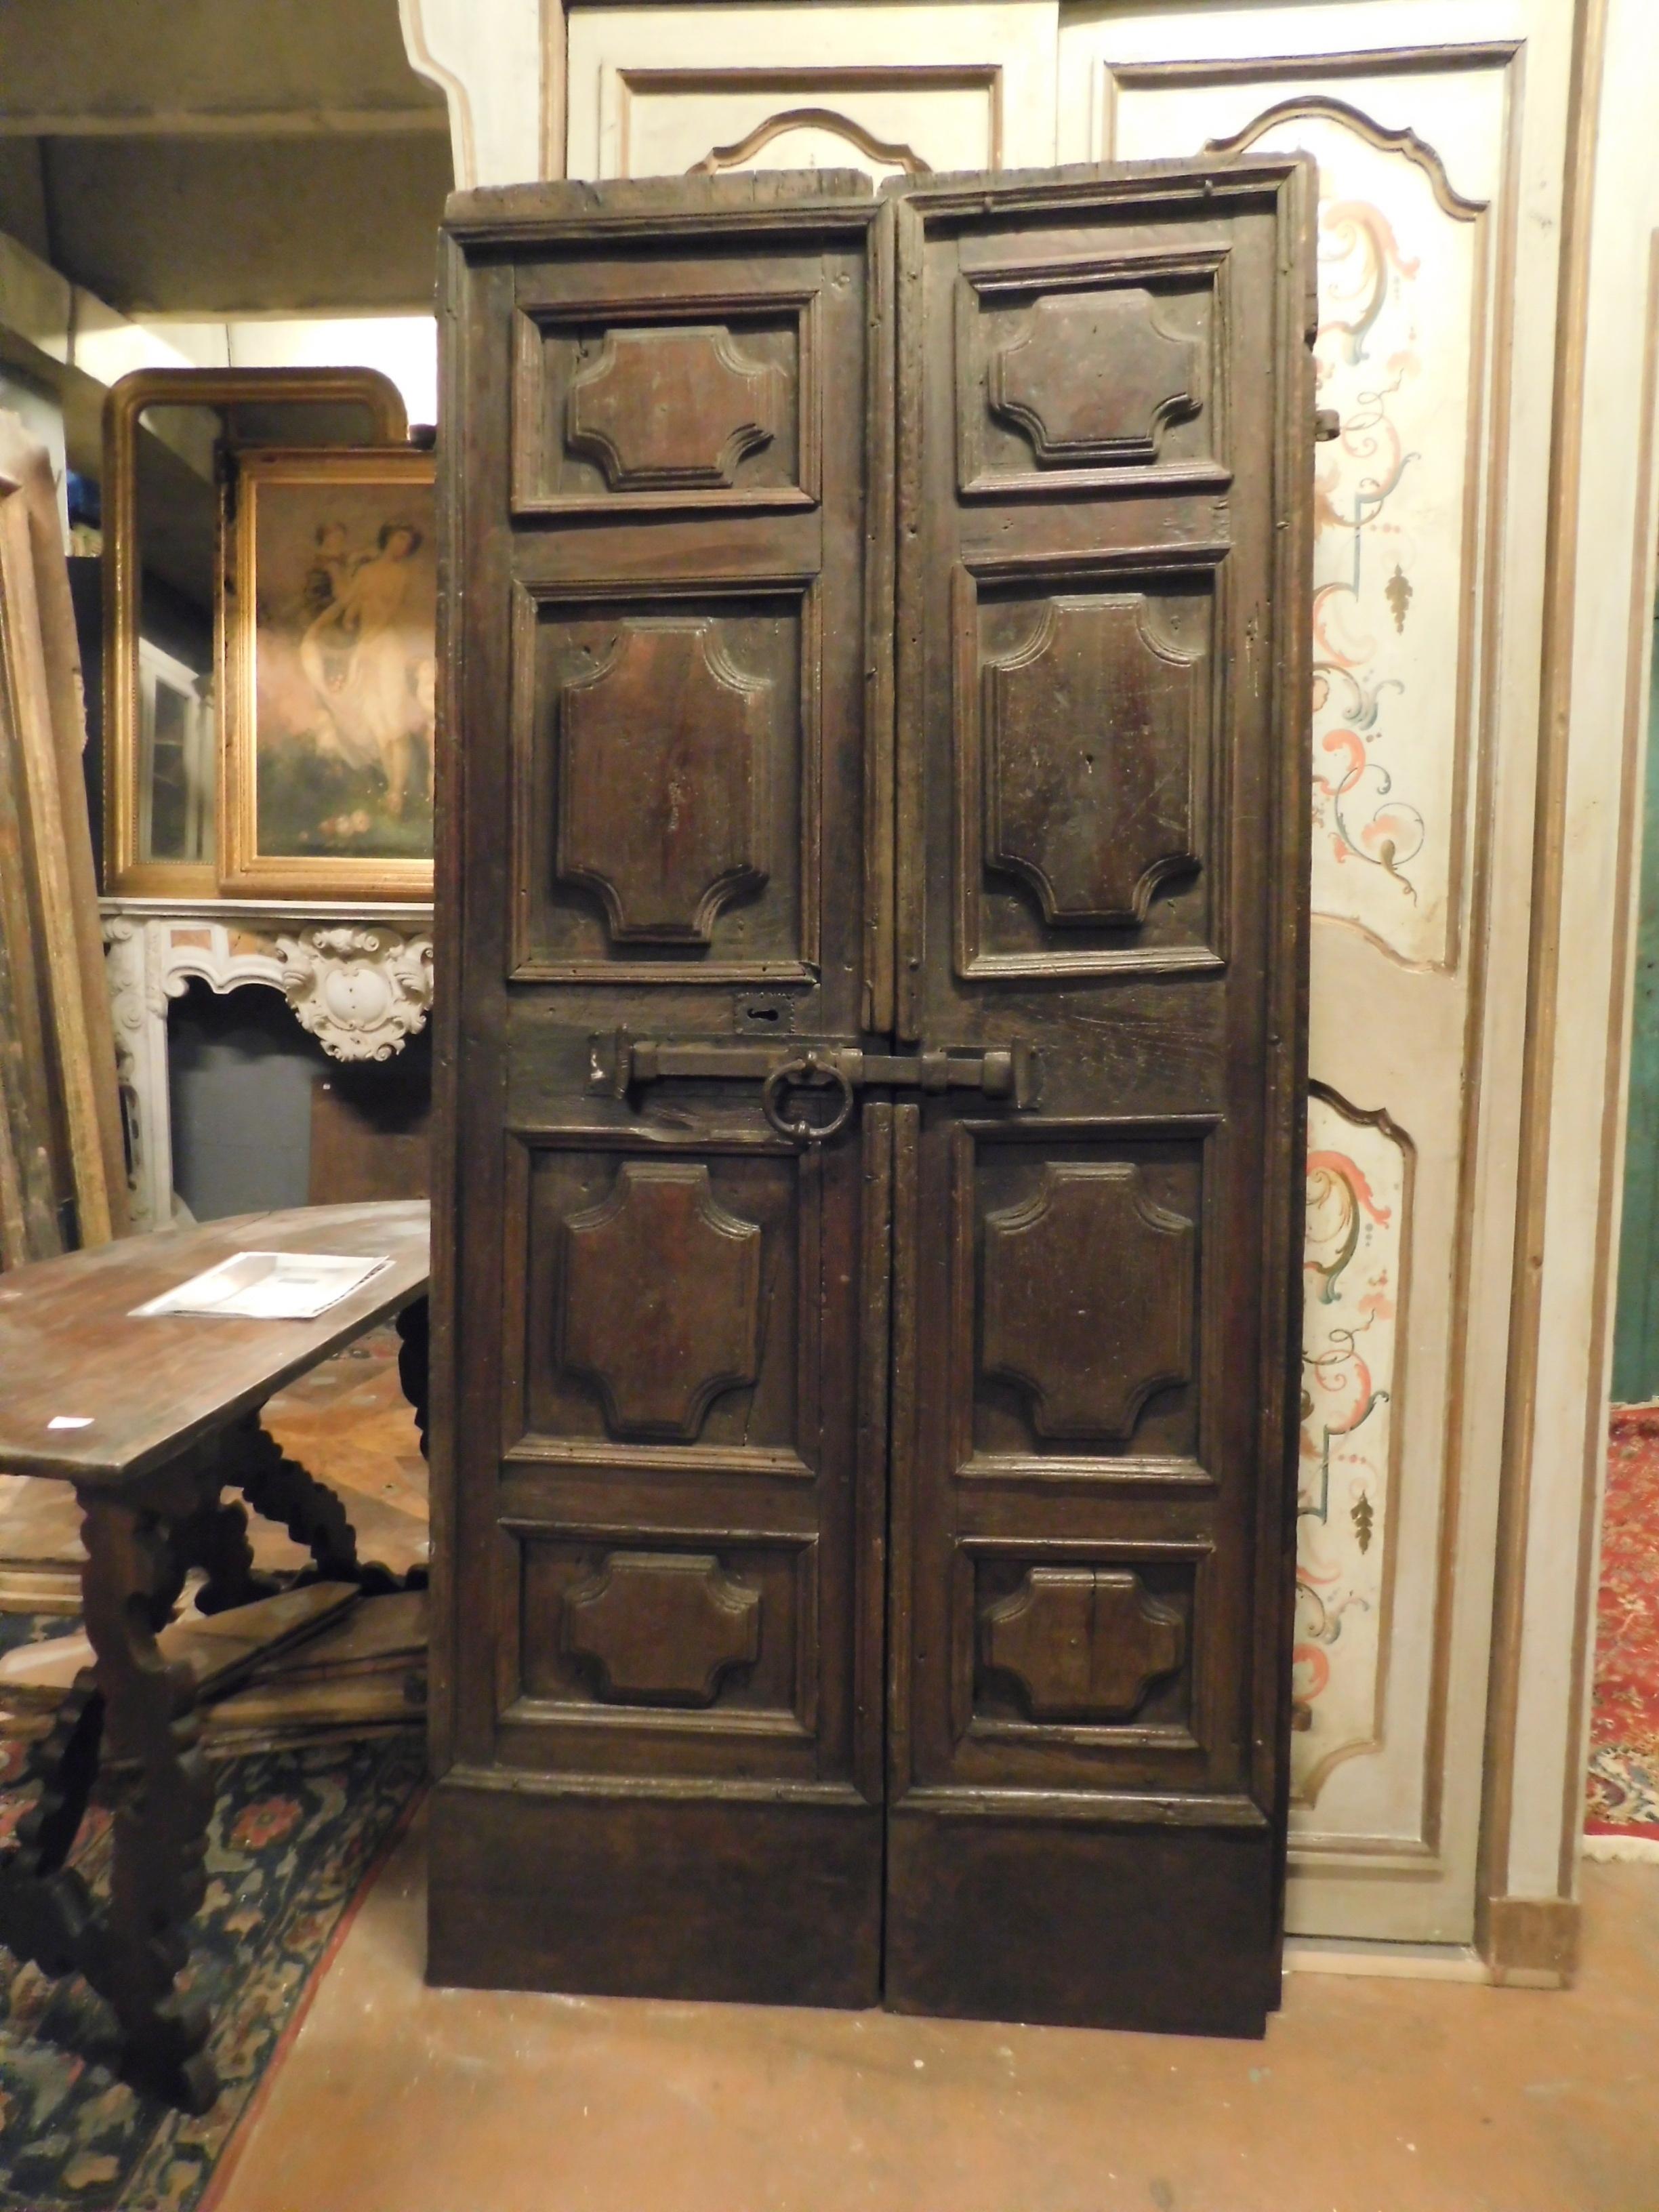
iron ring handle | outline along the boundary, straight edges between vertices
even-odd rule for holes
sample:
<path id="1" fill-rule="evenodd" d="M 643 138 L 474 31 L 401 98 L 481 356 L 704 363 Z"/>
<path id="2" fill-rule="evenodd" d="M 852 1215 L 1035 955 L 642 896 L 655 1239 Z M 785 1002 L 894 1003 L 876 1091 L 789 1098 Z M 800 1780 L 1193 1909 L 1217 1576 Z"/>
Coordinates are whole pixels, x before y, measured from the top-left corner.
<path id="1" fill-rule="evenodd" d="M 833 1061 L 810 1053 L 784 1060 L 768 1073 L 763 1084 L 761 1103 L 767 1121 L 778 1133 L 793 1141 L 820 1145 L 836 1134 L 848 1122 L 854 1107 L 854 1087 L 844 1071 Z M 842 1094 L 839 1108 L 830 1119 L 822 1122 L 786 1117 L 778 1104 L 784 1088 L 790 1085 L 837 1086 Z"/>

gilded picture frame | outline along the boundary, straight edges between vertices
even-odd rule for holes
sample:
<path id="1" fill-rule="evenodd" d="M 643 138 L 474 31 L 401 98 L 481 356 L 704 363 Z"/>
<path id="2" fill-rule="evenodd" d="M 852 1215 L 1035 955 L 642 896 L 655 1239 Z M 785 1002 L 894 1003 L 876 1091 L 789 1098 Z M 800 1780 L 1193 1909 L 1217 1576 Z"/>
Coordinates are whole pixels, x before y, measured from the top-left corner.
<path id="1" fill-rule="evenodd" d="M 141 426 L 150 409 L 349 408 L 361 411 L 367 437 L 375 446 L 402 446 L 409 434 L 405 406 L 395 385 L 379 370 L 332 368 L 246 369 L 155 368 L 135 371 L 115 383 L 105 399 L 103 505 L 105 645 L 103 675 L 104 890 L 111 896 L 211 898 L 221 891 L 218 863 L 151 858 L 142 836 L 141 779 L 143 763 L 143 689 L 139 653 L 143 593 L 138 487 Z M 216 833 L 223 796 L 216 797 Z"/>
<path id="2" fill-rule="evenodd" d="M 407 447 L 253 450 L 239 453 L 231 482 L 221 588 L 222 652 L 220 887 L 228 896 L 367 899 L 430 897 L 432 890 L 432 763 L 436 671 L 436 580 L 433 453 Z"/>

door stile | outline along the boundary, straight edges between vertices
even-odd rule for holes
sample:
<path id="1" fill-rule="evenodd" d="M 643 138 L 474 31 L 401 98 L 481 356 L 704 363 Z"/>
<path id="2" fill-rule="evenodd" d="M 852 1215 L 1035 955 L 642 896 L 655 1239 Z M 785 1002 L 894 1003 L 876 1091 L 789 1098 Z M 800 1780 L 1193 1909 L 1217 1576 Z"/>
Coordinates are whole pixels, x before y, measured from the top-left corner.
<path id="1" fill-rule="evenodd" d="M 1261 1279 L 1268 1298 L 1279 1285 L 1282 1300 L 1262 1335 L 1261 1466 L 1290 1470 L 1281 1482 L 1261 1485 L 1257 1531 L 1258 1610 L 1273 1632 L 1257 1640 L 1253 1705 L 1261 1719 L 1253 1744 L 1252 1788 L 1258 1802 L 1270 1808 L 1276 1837 L 1288 1837 L 1291 1784 L 1291 1677 L 1283 1656 L 1294 1638 L 1298 1501 L 1296 1462 L 1301 1425 L 1304 1274 L 1299 1261 L 1304 1251 L 1310 972 L 1307 903 L 1271 902 L 1267 1118 L 1270 1134 L 1264 1195 Z M 1304 160 L 1286 179 L 1284 231 L 1287 257 L 1279 290 L 1276 356 L 1281 384 L 1273 454 L 1277 531 L 1274 604 L 1291 607 L 1310 605 L 1313 598 L 1313 509 L 1307 495 L 1309 428 L 1316 404 L 1315 343 L 1319 323 L 1316 259 L 1308 243 L 1317 230 L 1318 172 Z M 1273 721 L 1282 730 L 1309 729 L 1309 736 L 1280 748 L 1279 787 L 1273 812 L 1276 843 L 1268 884 L 1309 884 L 1311 871 L 1311 624 L 1293 621 L 1275 626 Z M 1289 1853 L 1282 1847 L 1275 1857 L 1274 1962 L 1282 1961 Z M 1273 1974 L 1269 2005 L 1279 2002 L 1283 1975 Z"/>
<path id="2" fill-rule="evenodd" d="M 477 1439 L 493 1461 L 502 1428 L 496 1359 L 472 1341 L 478 1318 L 499 1299 L 510 1155 L 502 1137 L 507 1079 L 502 953 L 492 924 L 507 889 L 497 823 L 505 817 L 508 763 L 502 750 L 467 746 L 463 732 L 500 726 L 513 681 L 508 625 L 468 621 L 469 608 L 511 592 L 510 543 L 489 526 L 506 504 L 507 455 L 501 441 L 478 434 L 501 408 L 501 370 L 483 333 L 511 313 L 513 270 L 497 262 L 471 266 L 458 242 L 446 239 L 444 274 L 450 307 L 442 320 L 447 421 L 458 428 L 439 453 L 440 605 L 444 636 L 434 766 L 434 973 L 446 978 L 434 997 L 434 1156 L 443 1179 L 434 1185 L 430 1445 L 434 1567 L 431 1668 L 438 1687 L 430 1747 L 434 1775 L 489 1758 L 498 1665 L 495 1599 L 498 1539 L 490 1488 L 475 1474 Z M 447 1576 L 435 1569 L 447 1535 L 451 1563 Z"/>
<path id="3" fill-rule="evenodd" d="M 860 1133 L 863 1182 L 855 1554 L 855 1620 L 854 1656 L 854 1780 L 867 1803 L 884 1803 L 886 1689 L 886 1632 L 893 1260 L 895 1108 L 877 1098 L 862 1106 Z"/>
<path id="4" fill-rule="evenodd" d="M 865 441 L 872 461 L 866 490 L 865 642 L 866 843 L 864 863 L 866 927 L 864 1030 L 875 1037 L 891 1034 L 895 1022 L 896 821 L 894 638 L 896 562 L 893 451 L 896 362 L 894 352 L 896 228 L 892 206 L 884 204 L 877 214 L 869 257 L 869 403 Z M 873 465 L 873 457 L 887 455 L 889 465 Z"/>
<path id="5" fill-rule="evenodd" d="M 891 1381 L 889 1450 L 887 1635 L 887 1800 L 890 1808 L 911 1785 L 915 1522 L 918 1435 L 918 1370 L 920 1274 L 920 1108 L 907 1102 L 893 1109 Z"/>
<path id="6" fill-rule="evenodd" d="M 434 944 L 434 973 L 446 977 L 433 1005 L 433 1097 L 429 1163 L 432 1203 L 429 1376 L 426 1450 L 428 1462 L 431 1649 L 428 1660 L 427 1738 L 429 1771 L 441 1775 L 453 1762 L 457 1572 L 460 1560 L 454 1474 L 458 1370 L 453 1344 L 460 1224 L 457 1187 L 459 1163 L 462 907 L 465 878 L 459 827 L 465 817 L 463 751 L 450 736 L 460 726 L 457 692 L 459 603 L 465 544 L 458 475 L 441 470 L 437 489 L 437 740 L 434 747 L 434 910 L 446 922 Z M 470 320 L 452 307 L 439 322 L 440 419 L 462 421 L 469 408 Z M 447 303 L 458 300 L 467 284 L 463 254 L 456 240 L 444 234 L 440 244 L 439 296 Z"/>
<path id="7" fill-rule="evenodd" d="M 925 708 L 925 567 L 916 555 L 923 528 L 921 459 L 923 386 L 922 328 L 923 233 L 920 216 L 902 189 L 890 190 L 896 375 L 892 421 L 896 562 L 893 636 L 896 756 L 893 767 L 896 974 L 894 1021 L 896 1039 L 911 1044 L 920 1041 L 927 939 L 926 861 L 922 785 L 926 754 L 916 736 Z"/>

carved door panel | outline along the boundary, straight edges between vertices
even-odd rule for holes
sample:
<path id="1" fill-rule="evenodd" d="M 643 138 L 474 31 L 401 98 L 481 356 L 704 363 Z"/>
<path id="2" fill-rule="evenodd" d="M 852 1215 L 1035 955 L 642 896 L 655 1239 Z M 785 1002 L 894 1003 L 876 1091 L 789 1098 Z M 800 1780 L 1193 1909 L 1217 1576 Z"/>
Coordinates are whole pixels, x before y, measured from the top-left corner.
<path id="1" fill-rule="evenodd" d="M 866 596 L 881 593 L 889 412 L 872 288 L 878 210 L 862 178 L 829 177 L 482 198 L 458 226 L 447 417 L 467 442 L 449 457 L 453 725 L 446 816 L 455 1089 L 449 1428 L 438 1444 L 453 1502 L 432 1901 L 432 1972 L 447 1980 L 852 2004 L 877 1999 L 882 1856 L 880 1665 L 888 1114 L 877 1107 L 824 1147 L 793 1141 L 763 1116 L 758 1079 L 725 1080 L 719 1060 L 795 1033 L 855 1044 L 874 1001 L 866 953 L 880 933 L 889 849 L 865 827 L 891 775 L 866 649 Z M 632 1058 L 694 1039 L 715 1073 L 635 1083 Z"/>
<path id="2" fill-rule="evenodd" d="M 1224 2031 L 1259 2030 L 1275 1983 L 1284 1812 L 1285 1487 L 1303 963 L 1302 657 L 1283 615 L 1304 586 L 1310 396 L 1301 341 L 1310 265 L 1300 167 L 1283 161 L 1183 174 L 1062 173 L 859 193 L 852 176 L 717 178 L 474 195 L 451 220 L 444 915 L 450 968 L 434 1449 L 439 1558 L 430 1968 L 442 1980 L 844 2004 Z"/>
<path id="3" fill-rule="evenodd" d="M 1024 1104 L 951 1096 L 896 1105 L 896 1270 L 887 2001 L 906 2009 L 1219 2032 L 1259 2031 L 1278 1985 L 1277 1879 L 1285 1790 L 1286 1437 L 1291 1433 L 1304 833 L 1299 729 L 1312 398 L 1304 336 L 1312 268 L 1301 171 L 1067 172 L 1054 183 L 945 182 L 899 202 L 898 1024 L 907 1037 L 1033 1055 Z"/>

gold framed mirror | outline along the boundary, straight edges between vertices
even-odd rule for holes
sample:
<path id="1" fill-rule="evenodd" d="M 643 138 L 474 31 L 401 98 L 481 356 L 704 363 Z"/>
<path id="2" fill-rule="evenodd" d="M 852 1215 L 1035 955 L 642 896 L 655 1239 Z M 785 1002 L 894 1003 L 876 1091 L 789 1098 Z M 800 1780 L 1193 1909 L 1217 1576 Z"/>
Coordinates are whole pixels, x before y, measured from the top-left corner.
<path id="1" fill-rule="evenodd" d="M 251 447 L 409 447 L 405 405 L 390 378 L 368 368 L 183 369 L 137 370 L 112 386 L 104 406 L 104 890 L 112 896 L 208 899 L 222 894 L 226 796 L 220 766 L 225 649 L 222 619 L 227 485 L 237 454 Z"/>

